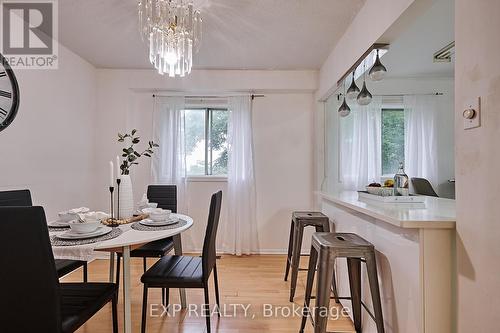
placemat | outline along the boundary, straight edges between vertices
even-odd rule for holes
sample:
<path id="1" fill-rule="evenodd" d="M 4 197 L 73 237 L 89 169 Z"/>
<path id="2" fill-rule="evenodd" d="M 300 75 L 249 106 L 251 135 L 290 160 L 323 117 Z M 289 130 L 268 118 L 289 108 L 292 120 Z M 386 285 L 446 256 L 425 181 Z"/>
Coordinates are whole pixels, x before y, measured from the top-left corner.
<path id="1" fill-rule="evenodd" d="M 124 232 L 119 228 L 114 228 L 111 232 L 105 235 L 92 238 L 85 239 L 71 240 L 61 239 L 56 236 L 58 235 L 50 235 L 50 239 L 52 246 L 73 246 L 89 244 L 112 239 L 117 237 Z"/>
<path id="2" fill-rule="evenodd" d="M 148 226 L 140 224 L 140 222 L 136 222 L 131 225 L 131 228 L 135 230 L 142 231 L 156 231 L 167 230 L 176 229 L 186 225 L 187 221 L 180 219 L 179 218 L 179 222 L 169 225 L 154 227 L 156 226 Z"/>

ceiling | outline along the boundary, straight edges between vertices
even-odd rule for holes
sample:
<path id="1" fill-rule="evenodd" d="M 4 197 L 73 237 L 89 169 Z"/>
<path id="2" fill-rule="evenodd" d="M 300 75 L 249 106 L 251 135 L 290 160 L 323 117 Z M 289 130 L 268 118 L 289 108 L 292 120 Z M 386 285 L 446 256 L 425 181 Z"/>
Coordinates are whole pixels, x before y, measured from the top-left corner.
<path id="1" fill-rule="evenodd" d="M 194 58 L 194 69 L 319 69 L 334 46 L 366 0 L 198 0 L 202 9 L 203 25 L 203 37 L 200 51 Z M 59 4 L 59 38 L 61 43 L 99 68 L 113 68 L 134 69 L 151 68 L 148 59 L 146 44 L 142 41 L 138 31 L 136 6 L 138 0 L 61 0 Z"/>
<path id="2" fill-rule="evenodd" d="M 383 64 L 388 68 L 388 76 L 393 77 L 453 77 L 454 73 L 454 56 L 451 63 L 433 63 L 433 56 L 434 53 L 447 45 L 454 40 L 454 0 L 436 0 L 434 4 L 391 44 L 389 51 L 382 59 Z"/>

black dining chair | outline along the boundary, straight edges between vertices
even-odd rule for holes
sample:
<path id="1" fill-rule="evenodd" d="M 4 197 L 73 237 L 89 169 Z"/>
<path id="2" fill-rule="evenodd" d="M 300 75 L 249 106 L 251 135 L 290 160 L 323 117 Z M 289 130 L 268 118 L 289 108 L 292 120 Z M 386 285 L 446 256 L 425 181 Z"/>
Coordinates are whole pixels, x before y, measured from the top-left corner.
<path id="1" fill-rule="evenodd" d="M 167 209 L 172 211 L 172 213 L 177 213 L 177 189 L 176 185 L 148 185 L 147 196 L 149 201 L 158 204 L 158 208 Z M 174 242 L 172 237 L 167 237 L 169 238 L 162 239 L 148 243 L 132 251 L 129 256 L 143 258 L 143 272 L 145 272 L 147 268 L 147 258 L 160 258 L 168 254 L 174 247 Z M 122 253 L 117 253 L 117 266 L 116 281 L 119 285 L 120 275 L 120 265 Z M 165 298 L 165 291 L 163 291 L 163 298 Z"/>
<path id="2" fill-rule="evenodd" d="M 74 332 L 110 301 L 112 304 L 112 312 L 113 332 L 118 332 L 117 319 L 117 286 L 112 283 L 59 283 L 58 276 L 50 242 L 46 220 L 44 211 L 42 207 L 21 207 L 0 207 L 0 216 L 2 220 L 0 224 L 0 266 L 2 270 L 0 277 L 0 331 L 9 333 L 42 332 L 61 333 Z"/>
<path id="3" fill-rule="evenodd" d="M 222 190 L 212 195 L 211 200 L 207 225 L 203 247 L 202 257 L 184 256 L 165 256 L 162 258 L 143 274 L 141 281 L 144 285 L 143 296 L 141 332 L 144 333 L 146 325 L 146 314 L 148 294 L 148 288 L 164 288 L 167 290 L 166 305 L 168 305 L 168 292 L 169 288 L 195 288 L 204 289 L 205 303 L 204 309 L 208 312 L 205 312 L 207 332 L 211 332 L 210 319 L 208 281 L 213 270 L 214 274 L 214 280 L 217 305 L 220 309 L 218 281 L 216 262 L 216 238 L 219 221 L 222 199 Z"/>
<path id="4" fill-rule="evenodd" d="M 27 189 L 22 190 L 0 191 L 0 207 L 7 206 L 24 206 L 22 207 L 32 206 L 32 199 L 30 191 Z M 59 278 L 76 270 L 81 267 L 83 268 L 83 281 L 86 282 L 88 281 L 88 269 L 87 262 L 85 261 L 66 259 L 55 259 L 55 263 Z"/>
<path id="5" fill-rule="evenodd" d="M 411 178 L 412 183 L 415 194 L 422 195 L 436 197 L 438 197 L 438 195 L 434 190 L 431 184 L 427 179 L 423 178 Z"/>

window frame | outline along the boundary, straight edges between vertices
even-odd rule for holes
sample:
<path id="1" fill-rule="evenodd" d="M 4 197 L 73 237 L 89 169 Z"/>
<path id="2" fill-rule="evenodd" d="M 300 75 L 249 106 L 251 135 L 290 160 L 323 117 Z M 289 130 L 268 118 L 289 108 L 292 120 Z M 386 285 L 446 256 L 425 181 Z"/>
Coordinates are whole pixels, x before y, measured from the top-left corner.
<path id="1" fill-rule="evenodd" d="M 212 119 L 212 115 L 214 111 L 219 111 L 230 112 L 228 108 L 220 107 L 201 107 L 187 107 L 183 110 L 199 110 L 204 111 L 205 115 L 204 127 L 205 151 L 204 165 L 205 173 L 204 175 L 189 175 L 186 169 L 186 179 L 191 182 L 222 181 L 227 181 L 227 174 L 213 175 L 213 149 L 211 146 Z"/>

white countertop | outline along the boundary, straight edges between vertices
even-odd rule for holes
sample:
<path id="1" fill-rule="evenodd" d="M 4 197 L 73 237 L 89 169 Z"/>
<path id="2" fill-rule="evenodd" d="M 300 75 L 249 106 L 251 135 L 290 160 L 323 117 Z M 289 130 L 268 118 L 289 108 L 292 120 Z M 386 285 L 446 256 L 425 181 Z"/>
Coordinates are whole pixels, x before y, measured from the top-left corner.
<path id="1" fill-rule="evenodd" d="M 425 208 L 423 204 L 385 203 L 358 198 L 358 193 L 354 191 L 344 191 L 337 193 L 316 192 L 322 199 L 353 210 L 402 228 L 425 228 L 454 229 L 456 220 L 455 200 L 449 199 L 430 197 L 425 197 Z"/>

